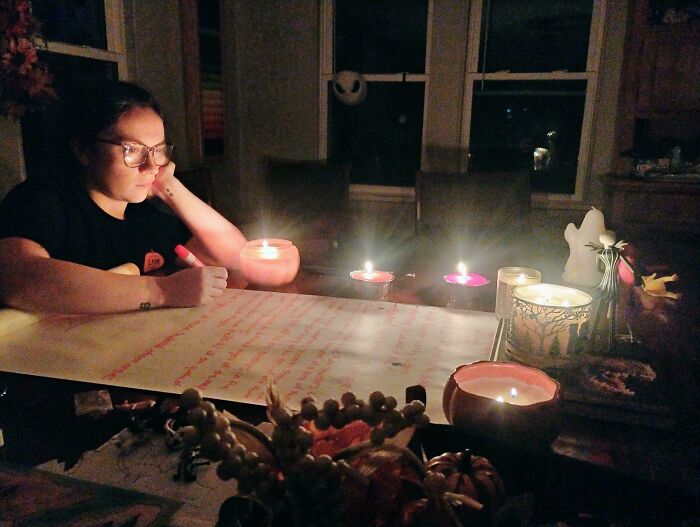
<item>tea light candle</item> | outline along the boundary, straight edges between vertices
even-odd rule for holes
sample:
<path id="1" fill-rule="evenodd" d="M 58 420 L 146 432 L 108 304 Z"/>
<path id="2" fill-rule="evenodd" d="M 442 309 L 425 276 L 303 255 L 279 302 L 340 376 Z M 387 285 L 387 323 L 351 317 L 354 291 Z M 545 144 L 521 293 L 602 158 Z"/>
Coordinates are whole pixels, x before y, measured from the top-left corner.
<path id="1" fill-rule="evenodd" d="M 458 367 L 450 377 L 443 393 L 443 409 L 448 420 L 452 424 L 476 430 L 525 446 L 535 446 L 541 442 L 551 441 L 556 435 L 561 399 L 559 383 L 540 370 L 517 363 L 480 361 L 471 364 Z"/>
<path id="2" fill-rule="evenodd" d="M 589 314 L 592 297 L 588 293 L 572 288 L 549 284 L 531 284 L 514 287 L 511 292 L 513 299 L 513 317 L 507 340 L 507 349 L 511 356 L 518 361 L 539 366 L 549 366 L 567 362 L 583 351 L 579 337 L 587 336 Z"/>
<path id="3" fill-rule="evenodd" d="M 468 273 L 466 265 L 462 261 L 457 265 L 458 272 L 449 274 L 444 276 L 445 283 L 460 285 L 468 287 L 480 287 L 488 284 L 491 282 L 485 277 L 475 273 Z"/>
<path id="4" fill-rule="evenodd" d="M 279 239 L 250 240 L 240 253 L 240 262 L 241 272 L 248 281 L 254 284 L 272 287 L 283 285 L 292 281 L 298 272 L 300 261 L 299 252 L 291 241 Z"/>
<path id="5" fill-rule="evenodd" d="M 448 284 L 450 297 L 447 308 L 456 308 L 469 309 L 473 307 L 472 303 L 474 299 L 475 293 L 479 287 L 489 284 L 491 282 L 485 277 L 475 273 L 469 273 L 465 264 L 461 262 L 457 265 L 458 272 L 449 274 L 444 276 L 444 281 Z"/>
<path id="6" fill-rule="evenodd" d="M 379 283 L 388 283 L 394 281 L 394 276 L 392 272 L 374 270 L 371 262 L 367 261 L 364 266 L 364 270 L 357 270 L 350 273 L 352 279 L 364 282 Z"/>
<path id="7" fill-rule="evenodd" d="M 356 288 L 362 298 L 374 300 L 382 300 L 388 293 L 390 284 L 394 280 L 394 276 L 392 272 L 374 270 L 372 263 L 368 261 L 365 263 L 364 270 L 357 270 L 350 273 L 350 277 L 355 281 Z"/>
<path id="8" fill-rule="evenodd" d="M 538 270 L 522 267 L 503 267 L 498 270 L 496 301 L 495 314 L 498 319 L 510 319 L 512 315 L 513 303 L 511 292 L 516 285 L 521 285 L 541 283 L 541 274 Z"/>

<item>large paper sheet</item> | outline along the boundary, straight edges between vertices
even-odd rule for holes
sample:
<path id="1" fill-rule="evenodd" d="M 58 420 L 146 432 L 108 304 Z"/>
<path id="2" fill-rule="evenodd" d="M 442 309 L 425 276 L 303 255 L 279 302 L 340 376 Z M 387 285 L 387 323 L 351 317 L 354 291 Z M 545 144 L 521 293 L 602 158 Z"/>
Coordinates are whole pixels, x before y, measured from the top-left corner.
<path id="1" fill-rule="evenodd" d="M 227 290 L 220 299 L 203 307 L 159 310 L 107 316 L 50 316 L 0 336 L 0 369 L 4 371 L 174 393 L 195 385 L 209 398 L 264 404 L 267 380 L 272 379 L 286 402 L 295 409 L 303 397 L 311 394 L 321 401 L 351 390 L 363 399 L 376 389 L 402 400 L 405 387 L 421 383 L 428 392 L 427 413 L 433 422 L 446 423 L 441 402 L 444 385 L 456 366 L 488 358 L 497 323 L 493 314 L 394 303 L 242 290 Z"/>

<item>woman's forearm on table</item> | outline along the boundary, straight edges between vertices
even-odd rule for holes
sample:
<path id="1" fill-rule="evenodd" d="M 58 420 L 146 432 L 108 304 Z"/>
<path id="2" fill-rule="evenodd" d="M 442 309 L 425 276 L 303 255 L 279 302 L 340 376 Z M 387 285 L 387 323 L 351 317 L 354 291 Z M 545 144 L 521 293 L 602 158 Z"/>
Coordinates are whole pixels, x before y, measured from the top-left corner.
<path id="1" fill-rule="evenodd" d="M 220 265 L 229 269 L 235 269 L 239 267 L 238 261 L 240 252 L 246 243 L 245 237 L 232 223 L 211 207 L 196 196 L 176 178 L 168 179 L 163 192 L 160 196 L 162 200 L 187 225 L 194 238 L 186 245 L 207 265 Z"/>
<path id="2" fill-rule="evenodd" d="M 0 266 L 0 291 L 3 305 L 33 311 L 69 313 L 87 313 L 98 314 L 133 311 L 146 307 L 159 307 L 165 304 L 165 299 L 155 277 L 120 275 L 77 264 L 51 258 L 35 257 L 23 259 L 15 264 Z"/>

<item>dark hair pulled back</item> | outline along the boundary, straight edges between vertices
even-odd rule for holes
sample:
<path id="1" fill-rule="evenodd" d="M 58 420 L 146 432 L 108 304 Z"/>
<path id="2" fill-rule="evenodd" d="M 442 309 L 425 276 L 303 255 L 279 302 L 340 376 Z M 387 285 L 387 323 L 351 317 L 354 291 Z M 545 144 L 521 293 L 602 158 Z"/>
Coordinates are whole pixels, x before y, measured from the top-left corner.
<path id="1" fill-rule="evenodd" d="M 77 81 L 66 88 L 62 100 L 64 124 L 67 133 L 66 137 L 70 142 L 77 141 L 87 145 L 104 130 L 117 122 L 121 116 L 135 108 L 150 108 L 163 118 L 163 113 L 160 105 L 152 94 L 146 90 L 134 84 L 122 81 L 95 79 Z"/>

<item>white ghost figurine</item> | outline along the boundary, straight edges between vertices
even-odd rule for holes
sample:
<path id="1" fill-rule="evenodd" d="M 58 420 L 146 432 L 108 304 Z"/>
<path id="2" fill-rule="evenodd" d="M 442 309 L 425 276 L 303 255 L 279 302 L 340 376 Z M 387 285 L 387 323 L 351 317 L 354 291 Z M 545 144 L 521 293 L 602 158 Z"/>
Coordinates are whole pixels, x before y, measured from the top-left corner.
<path id="1" fill-rule="evenodd" d="M 336 73 L 333 78 L 332 87 L 334 95 L 343 103 L 352 106 L 357 105 L 364 101 L 367 94 L 367 84 L 363 75 L 358 72 L 345 70 Z"/>
<path id="2" fill-rule="evenodd" d="M 569 283 L 586 286 L 597 286 L 602 279 L 603 271 L 599 269 L 596 250 L 586 245 L 592 244 L 600 246 L 600 235 L 606 232 L 603 213 L 594 207 L 586 214 L 579 229 L 573 223 L 569 223 L 563 236 L 569 245 L 570 253 L 562 278 Z"/>

